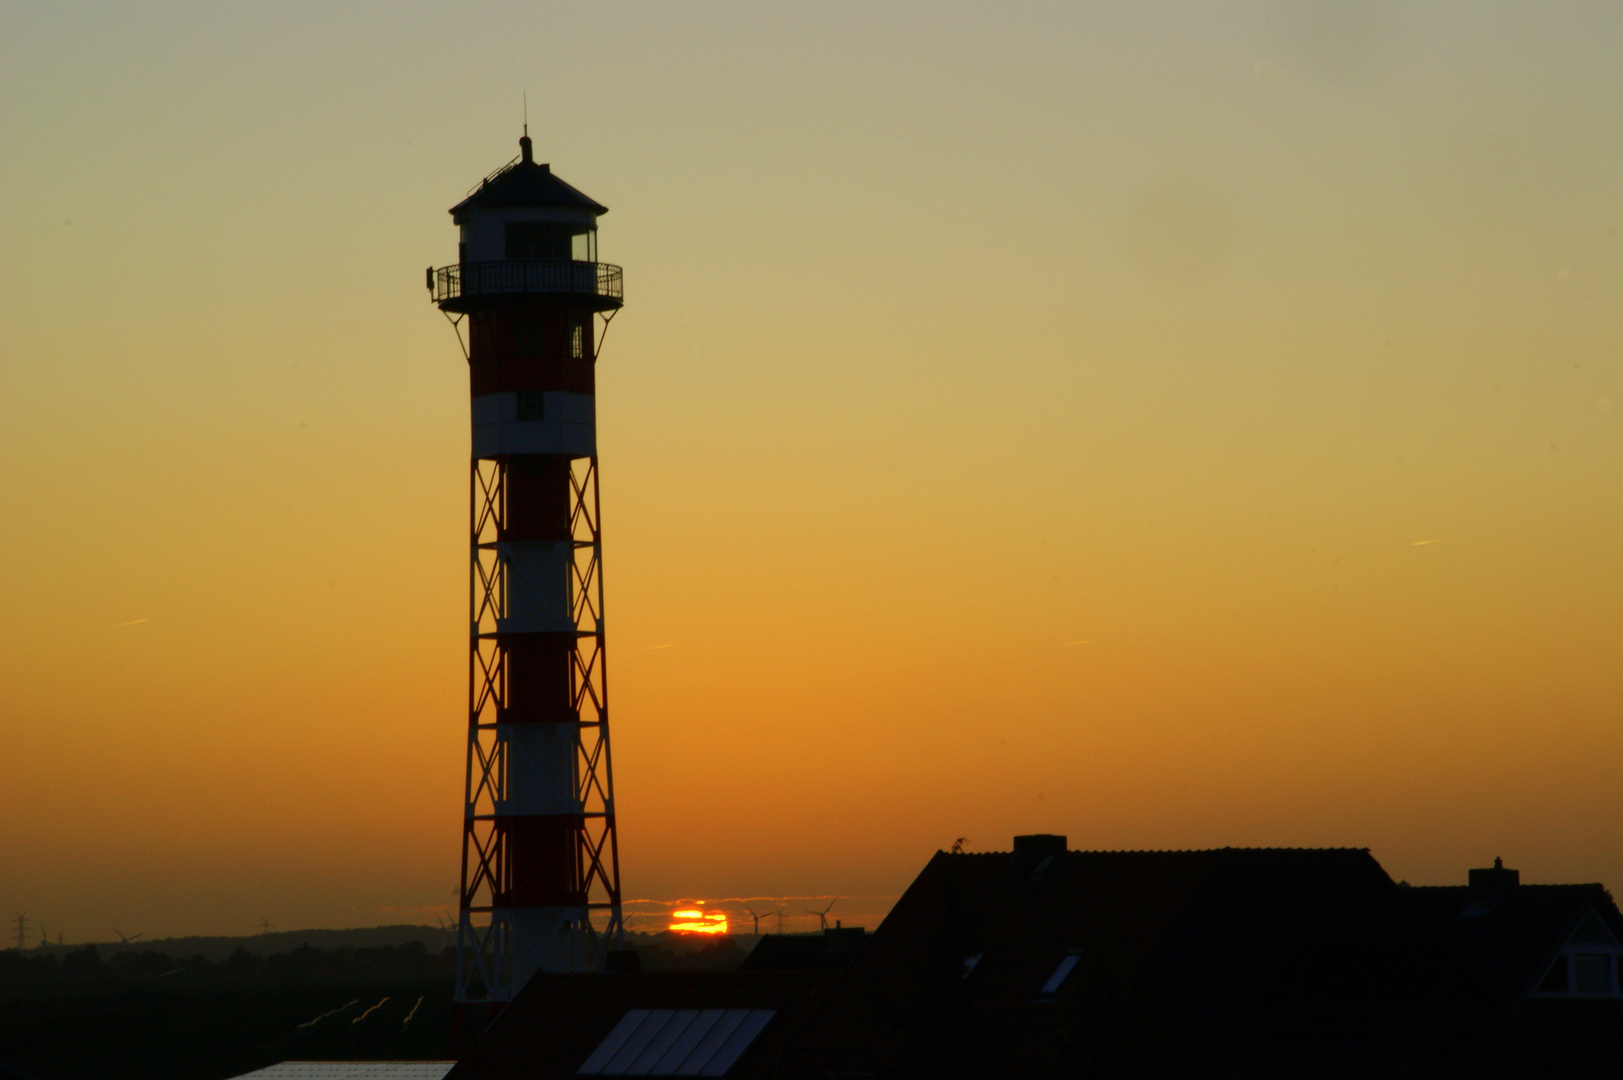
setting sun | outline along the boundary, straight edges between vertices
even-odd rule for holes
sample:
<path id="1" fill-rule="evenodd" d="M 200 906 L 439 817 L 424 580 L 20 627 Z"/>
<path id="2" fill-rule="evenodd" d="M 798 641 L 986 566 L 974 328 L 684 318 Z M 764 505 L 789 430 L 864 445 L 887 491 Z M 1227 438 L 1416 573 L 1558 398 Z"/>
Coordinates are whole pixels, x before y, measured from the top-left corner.
<path id="1" fill-rule="evenodd" d="M 724 912 L 706 912 L 700 909 L 684 909 L 672 912 L 671 921 L 667 929 L 674 933 L 705 934 L 715 935 L 728 933 L 728 919 Z"/>

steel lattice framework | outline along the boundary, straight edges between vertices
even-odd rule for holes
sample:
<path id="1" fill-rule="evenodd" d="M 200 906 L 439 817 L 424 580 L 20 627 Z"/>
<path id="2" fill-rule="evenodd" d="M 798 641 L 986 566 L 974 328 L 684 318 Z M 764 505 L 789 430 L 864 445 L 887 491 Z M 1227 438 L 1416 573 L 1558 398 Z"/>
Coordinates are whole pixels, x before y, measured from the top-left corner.
<path id="1" fill-rule="evenodd" d="M 508 649 L 499 629 L 508 612 L 509 563 L 501 557 L 500 541 L 506 521 L 506 461 L 476 459 L 472 464 L 469 733 L 457 987 L 459 1001 L 506 1000 L 516 988 L 512 957 L 523 951 L 549 953 L 548 942 L 510 940 L 523 932 L 503 917 L 499 899 L 513 891 L 514 870 L 497 810 L 507 797 L 509 751 L 500 720 L 507 698 Z M 576 630 L 576 647 L 569 651 L 569 698 L 577 720 L 573 783 L 567 798 L 581 807 L 573 872 L 589 914 L 585 926 L 564 928 L 571 968 L 592 968 L 622 938 L 621 902 L 608 721 L 598 460 L 594 457 L 572 460 L 569 472 L 569 527 L 573 557 L 569 565 L 569 607 Z M 570 930 L 584 931 L 589 955 L 580 955 L 583 936 Z"/>

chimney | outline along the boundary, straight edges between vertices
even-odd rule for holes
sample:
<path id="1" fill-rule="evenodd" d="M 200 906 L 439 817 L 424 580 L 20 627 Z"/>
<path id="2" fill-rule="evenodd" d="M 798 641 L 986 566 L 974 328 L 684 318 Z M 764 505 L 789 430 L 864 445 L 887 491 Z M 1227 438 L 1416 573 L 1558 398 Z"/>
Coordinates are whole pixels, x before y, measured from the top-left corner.
<path id="1" fill-rule="evenodd" d="M 1519 871 L 1512 869 L 1504 869 L 1501 857 L 1495 857 L 1493 868 L 1473 868 L 1468 871 L 1468 885 L 1471 893 L 1489 897 L 1507 887 L 1519 886 Z"/>
<path id="2" fill-rule="evenodd" d="M 1034 834 L 1013 837 L 1013 852 L 1016 857 L 1040 858 L 1046 856 L 1064 854 L 1067 850 L 1067 839 L 1064 835 L 1042 834 Z"/>
<path id="3" fill-rule="evenodd" d="M 1067 847 L 1066 836 L 1047 834 L 1035 834 L 1014 837 L 1011 863 L 1018 873 L 1030 871 L 1034 874 L 1033 881 L 1040 880 L 1041 875 L 1054 861 L 1056 857 L 1065 854 Z"/>

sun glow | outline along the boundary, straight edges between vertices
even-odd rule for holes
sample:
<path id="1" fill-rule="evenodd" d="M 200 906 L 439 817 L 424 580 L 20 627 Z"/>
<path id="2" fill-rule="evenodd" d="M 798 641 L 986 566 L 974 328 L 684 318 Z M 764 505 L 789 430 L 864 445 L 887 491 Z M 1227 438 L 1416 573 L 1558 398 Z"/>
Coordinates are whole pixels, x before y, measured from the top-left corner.
<path id="1" fill-rule="evenodd" d="M 715 935 L 728 933 L 728 921 L 726 913 L 718 911 L 708 912 L 696 908 L 673 911 L 671 915 L 671 921 L 667 929 L 674 933 L 702 934 Z"/>

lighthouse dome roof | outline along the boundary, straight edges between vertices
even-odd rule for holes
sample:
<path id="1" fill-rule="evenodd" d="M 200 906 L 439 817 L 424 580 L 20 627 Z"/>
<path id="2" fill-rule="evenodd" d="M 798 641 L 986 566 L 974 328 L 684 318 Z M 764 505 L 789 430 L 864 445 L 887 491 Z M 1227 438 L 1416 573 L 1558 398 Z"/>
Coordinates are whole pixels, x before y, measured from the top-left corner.
<path id="1" fill-rule="evenodd" d="M 521 157 L 489 176 L 462 201 L 449 211 L 458 223 L 470 207 L 504 207 L 521 206 L 554 207 L 584 210 L 594 215 L 606 214 L 608 209 L 553 174 L 548 164 L 533 162 L 531 142 L 527 135 L 520 140 Z"/>

